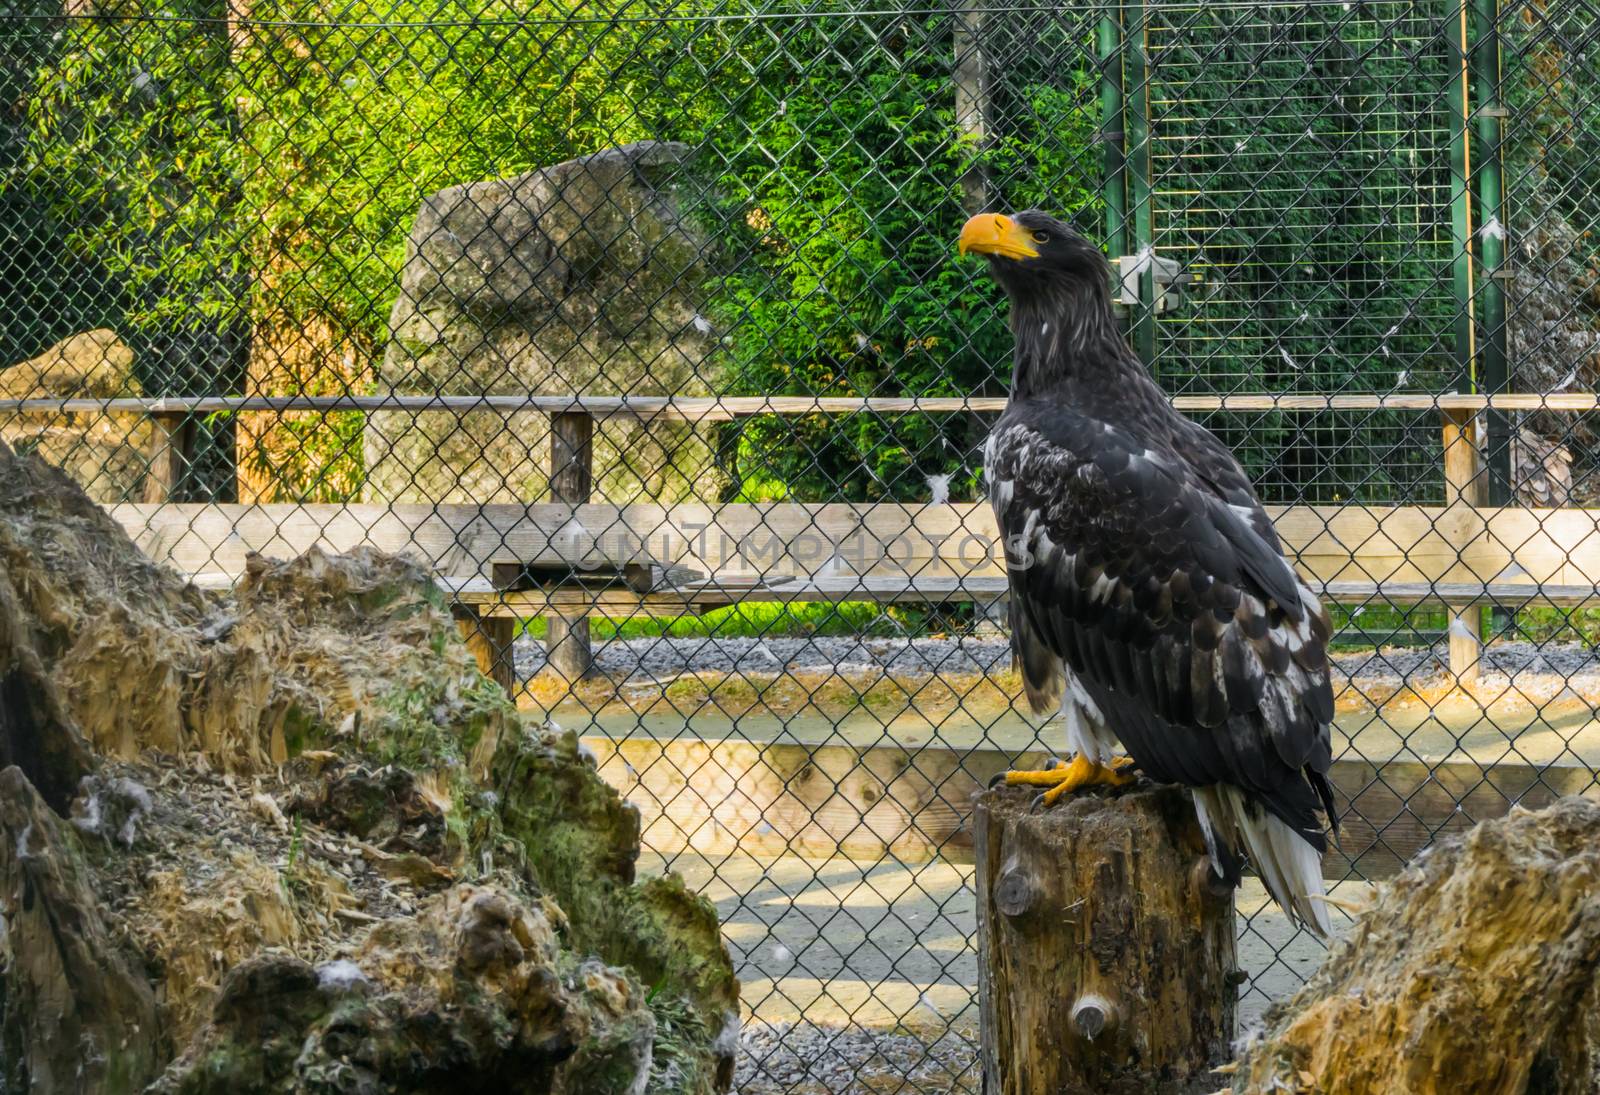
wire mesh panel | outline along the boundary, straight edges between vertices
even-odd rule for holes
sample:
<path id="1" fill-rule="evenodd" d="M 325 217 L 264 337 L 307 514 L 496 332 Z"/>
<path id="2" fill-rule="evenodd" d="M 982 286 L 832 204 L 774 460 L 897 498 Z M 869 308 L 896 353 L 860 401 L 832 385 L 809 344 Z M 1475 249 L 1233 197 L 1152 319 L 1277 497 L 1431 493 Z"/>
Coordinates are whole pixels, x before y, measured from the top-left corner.
<path id="1" fill-rule="evenodd" d="M 1358 4 L 1347 9 L 1307 5 L 1162 5 L 1152 10 L 1144 41 L 1149 56 L 1153 243 L 1161 253 L 1184 261 L 1198 280 L 1191 306 L 1158 317 L 1152 365 L 1173 391 L 1334 392 L 1459 389 L 1463 373 L 1452 343 L 1450 133 L 1448 103 L 1453 71 L 1438 11 L 1409 4 Z M 1440 467 L 1434 435 L 1412 416 L 1370 412 L 1231 416 L 1207 422 L 1230 439 L 1272 501 L 1414 500 Z"/>
<path id="2" fill-rule="evenodd" d="M 1060 728 L 1024 714 L 1002 625 L 1006 576 L 981 484 L 982 444 L 1009 388 L 1011 337 L 999 291 L 953 253 L 962 220 L 980 210 L 1045 207 L 1107 245 L 1128 335 L 1168 394 L 1233 447 L 1337 625 L 1335 772 L 1346 833 L 1328 874 L 1354 887 L 1387 875 L 1431 840 L 1522 802 L 1593 790 L 1600 674 L 1591 655 L 1600 543 L 1593 394 L 1600 363 L 1600 180 L 1589 145 L 1600 128 L 1596 13 L 1584 2 L 982 4 L 824 8 L 745 0 L 653 5 L 178 0 L 132 3 L 15 1 L 0 23 L 0 437 L 64 467 L 156 557 L 215 587 L 237 580 L 247 554 L 378 545 L 433 565 L 484 665 L 530 709 L 582 734 L 603 774 L 641 810 L 648 869 L 674 869 L 717 904 L 745 992 L 745 1091 L 977 1090 L 971 796 L 994 773 L 1061 748 Z M 1240 897 L 1246 1015 L 1296 986 L 1321 956 L 1248 881 Z"/>

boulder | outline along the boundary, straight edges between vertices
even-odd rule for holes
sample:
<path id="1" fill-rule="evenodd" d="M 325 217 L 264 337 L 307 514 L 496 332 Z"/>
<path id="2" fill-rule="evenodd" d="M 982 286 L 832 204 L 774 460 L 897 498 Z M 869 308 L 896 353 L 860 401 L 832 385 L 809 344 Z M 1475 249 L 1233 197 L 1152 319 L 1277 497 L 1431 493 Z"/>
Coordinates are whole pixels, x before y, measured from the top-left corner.
<path id="1" fill-rule="evenodd" d="M 1349 1095 L 1447 1095 L 1464 1092 L 1589 1094 L 1595 1076 L 1593 1035 L 1600 968 L 1600 803 L 1571 796 L 1535 813 L 1515 806 L 1506 817 L 1485 821 L 1466 833 L 1425 850 L 1386 886 L 1299 993 L 1269 1009 L 1264 1029 L 1247 1045 L 1236 1069 L 1238 1094 L 1275 1092 L 1342 1093 Z"/>
<path id="2" fill-rule="evenodd" d="M 628 972 L 564 952 L 549 910 L 492 887 L 462 886 L 430 900 L 413 918 L 388 922 L 371 932 L 356 956 L 314 966 L 293 956 L 265 953 L 234 967 L 223 981 L 207 1025 L 153 1089 L 153 1095 L 294 1091 L 452 1092 L 464 1090 L 609 1095 L 644 1091 L 651 1080 L 657 1027 L 643 988 Z"/>
<path id="3" fill-rule="evenodd" d="M 647 141 L 595 153 L 522 175 L 450 187 L 424 199 L 411 231 L 377 389 L 413 394 L 472 395 L 576 394 L 707 395 L 716 332 L 700 311 L 705 243 L 679 205 L 689 149 L 681 144 Z M 544 500 L 549 487 L 549 418 L 542 414 L 380 412 L 369 416 L 364 441 L 369 501 L 508 502 Z M 709 427 L 612 421 L 601 424 L 594 438 L 594 490 L 606 498 L 646 497 L 665 501 L 709 496 L 715 488 Z"/>
<path id="4" fill-rule="evenodd" d="M 291 561 L 249 556 L 245 580 L 230 594 L 200 590 L 143 557 L 119 526 L 60 470 L 0 444 L 0 1092 L 73 1090 L 87 1094 L 153 1092 L 498 1091 L 576 1095 L 715 1095 L 731 1085 L 739 990 L 712 906 L 674 877 L 636 880 L 640 817 L 584 758 L 574 735 L 520 714 L 502 689 L 479 673 L 438 588 L 416 564 L 367 549 L 336 557 L 314 549 Z"/>
<path id="5" fill-rule="evenodd" d="M 150 458 L 152 427 L 147 419 L 134 415 L 108 415 L 97 412 L 48 412 L 0 413 L 0 438 L 20 451 L 30 451 L 65 470 L 95 501 L 109 504 L 142 500 L 143 482 Z M 36 356 L 0 371 L 0 399 L 137 397 L 143 393 L 134 373 L 134 352 L 110 329 L 98 329 L 70 336 Z"/>
<path id="6" fill-rule="evenodd" d="M 60 821 L 18 767 L 0 770 L 0 943 L 0 1091 L 73 1091 L 120 1095 L 140 1092 L 158 1071 L 168 1052 L 153 990 L 107 920 L 73 829 Z"/>

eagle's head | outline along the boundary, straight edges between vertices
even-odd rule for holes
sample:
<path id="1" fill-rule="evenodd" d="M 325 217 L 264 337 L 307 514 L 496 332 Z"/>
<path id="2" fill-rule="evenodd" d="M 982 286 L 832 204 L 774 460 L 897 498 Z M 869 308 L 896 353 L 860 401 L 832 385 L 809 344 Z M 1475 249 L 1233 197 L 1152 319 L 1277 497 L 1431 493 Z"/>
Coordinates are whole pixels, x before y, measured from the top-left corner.
<path id="1" fill-rule="evenodd" d="M 959 236 L 958 250 L 964 255 L 970 252 L 985 255 L 995 278 L 1014 301 L 1069 286 L 1109 286 L 1110 267 L 1100 249 L 1059 219 L 1035 209 L 1009 214 L 983 213 L 968 219 Z"/>
<path id="2" fill-rule="evenodd" d="M 971 217 L 961 231 L 959 252 L 986 255 L 991 271 L 1010 299 L 1010 325 L 1015 338 L 1013 392 L 1024 395 L 1045 391 L 1073 376 L 1097 376 L 1096 384 L 1119 385 L 1129 370 L 1143 369 L 1129 350 L 1111 307 L 1111 267 L 1099 248 L 1059 219 L 1042 212 L 1031 210 L 1008 215 L 989 213 Z"/>

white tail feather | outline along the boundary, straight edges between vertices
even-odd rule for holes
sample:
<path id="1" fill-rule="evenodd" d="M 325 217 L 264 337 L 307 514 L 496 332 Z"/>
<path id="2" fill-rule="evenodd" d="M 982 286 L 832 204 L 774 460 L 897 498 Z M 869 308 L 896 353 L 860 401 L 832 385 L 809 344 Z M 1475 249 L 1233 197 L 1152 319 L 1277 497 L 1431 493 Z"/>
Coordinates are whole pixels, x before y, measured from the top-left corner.
<path id="1" fill-rule="evenodd" d="M 1196 810 L 1208 848 L 1217 862 L 1217 844 L 1242 848 L 1276 902 L 1285 910 L 1293 921 L 1305 925 L 1324 937 L 1332 933 L 1321 869 L 1321 857 L 1314 846 L 1282 820 L 1263 809 L 1249 807 L 1239 789 L 1222 784 L 1194 789 Z"/>

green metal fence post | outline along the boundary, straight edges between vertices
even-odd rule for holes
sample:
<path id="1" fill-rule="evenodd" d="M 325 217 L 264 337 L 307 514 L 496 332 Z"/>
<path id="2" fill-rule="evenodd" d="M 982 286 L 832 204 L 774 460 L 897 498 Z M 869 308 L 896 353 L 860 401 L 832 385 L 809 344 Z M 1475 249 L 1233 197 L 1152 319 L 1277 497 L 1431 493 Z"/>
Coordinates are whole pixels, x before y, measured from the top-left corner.
<path id="1" fill-rule="evenodd" d="M 1458 0 L 1448 10 L 1445 38 L 1452 48 L 1452 69 L 1445 96 L 1450 128 L 1450 177 L 1453 284 L 1455 311 L 1453 323 L 1454 347 L 1459 374 L 1458 382 L 1473 391 L 1477 390 L 1473 288 L 1472 204 L 1468 123 L 1469 59 L 1466 42 L 1467 0 Z"/>
<path id="2" fill-rule="evenodd" d="M 1155 354 L 1155 282 L 1153 257 L 1153 222 L 1149 109 L 1148 14 L 1144 0 L 1134 0 L 1124 8 L 1136 22 L 1124 28 L 1126 90 L 1125 102 L 1127 165 L 1132 203 L 1132 229 L 1131 250 L 1146 261 L 1140 276 L 1139 301 L 1131 315 L 1131 331 L 1133 344 L 1147 366 L 1153 365 Z"/>
<path id="3" fill-rule="evenodd" d="M 1105 245 L 1113 258 L 1127 254 L 1127 189 L 1123 95 L 1124 66 L 1123 61 L 1124 44 L 1120 9 L 1112 6 L 1100 19 L 1097 30 L 1097 49 L 1101 80 L 1100 105 L 1100 139 L 1104 147 L 1104 172 L 1102 191 L 1105 207 Z"/>
<path id="4" fill-rule="evenodd" d="M 1508 391 L 1507 333 L 1504 276 L 1506 211 L 1504 206 L 1502 128 L 1506 113 L 1501 92 L 1501 57 L 1498 24 L 1498 0 L 1474 0 L 1474 37 L 1471 57 L 1477 139 L 1474 180 L 1475 199 L 1480 225 L 1477 242 L 1481 277 L 1480 295 L 1482 340 L 1478 385 L 1485 393 Z M 1501 506 L 1510 500 L 1509 422 L 1506 413 L 1492 410 L 1486 413 L 1485 463 L 1487 468 L 1489 503 Z"/>

